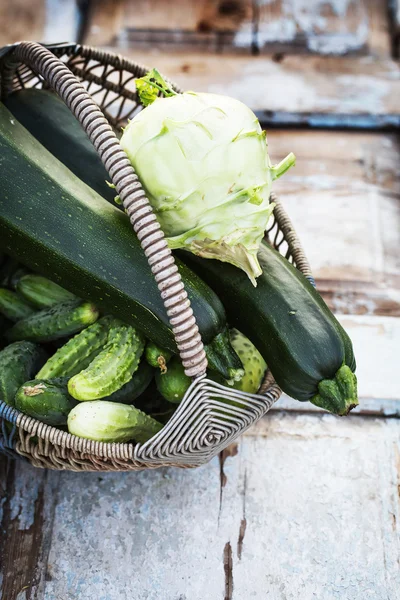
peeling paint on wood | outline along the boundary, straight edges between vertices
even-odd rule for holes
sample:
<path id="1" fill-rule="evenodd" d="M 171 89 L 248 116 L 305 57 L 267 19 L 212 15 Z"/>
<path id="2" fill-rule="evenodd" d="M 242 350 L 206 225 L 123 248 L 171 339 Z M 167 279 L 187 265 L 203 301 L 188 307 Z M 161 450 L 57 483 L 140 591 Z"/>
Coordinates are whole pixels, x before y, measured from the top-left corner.
<path id="1" fill-rule="evenodd" d="M 124 48 L 149 48 L 153 46 L 164 52 L 200 49 L 204 52 L 228 52 L 255 53 L 277 51 L 294 52 L 312 52 L 328 55 L 343 55 L 356 52 L 371 52 L 389 56 L 390 44 L 386 10 L 383 4 L 372 0 L 210 0 L 199 0 L 195 3 L 178 0 L 168 4 L 160 0 L 138 0 L 133 4 L 127 1 L 115 3 L 110 0 L 95 4 L 91 13 L 87 43 L 107 44 L 114 43 Z"/>
<path id="2" fill-rule="evenodd" d="M 400 149 L 397 136 L 383 134 L 329 132 L 329 144 L 325 132 L 297 132 L 269 131 L 268 138 L 270 153 L 274 163 L 291 151 L 297 156 L 296 166 L 275 183 L 275 189 L 285 206 L 299 235 L 317 280 L 333 281 L 331 301 L 343 312 L 346 304 L 349 312 L 358 312 L 355 303 L 363 303 L 365 313 L 383 313 L 396 314 L 399 304 L 400 274 L 400 201 L 400 180 L 398 166 L 400 159 Z M 365 294 L 359 294 L 364 282 Z M 325 284 L 324 293 L 329 295 L 329 289 Z M 312 219 L 304 217 L 312 213 Z"/>
<path id="3" fill-rule="evenodd" d="M 115 600 L 121 598 L 140 600 L 225 598 L 265 600 L 266 590 L 273 599 L 298 600 L 299 588 L 303 600 L 333 598 L 355 600 L 394 600 L 400 585 L 399 559 L 400 503 L 398 488 L 400 481 L 399 420 L 356 417 L 338 418 L 328 415 L 298 415 L 273 412 L 241 436 L 238 455 L 225 461 L 228 472 L 218 526 L 220 476 L 218 459 L 199 469 L 186 471 L 167 469 L 137 473 L 48 473 L 48 485 L 58 489 L 49 554 L 42 566 L 43 584 L 37 591 L 24 590 L 25 580 L 18 591 L 26 594 L 26 600 L 68 600 Z M 29 467 L 19 470 L 24 501 L 30 502 L 27 481 L 41 472 Z M 38 537 L 24 551 L 28 556 L 41 541 Z M 8 551 L 13 555 L 16 538 L 9 537 Z M 45 490 L 46 504 L 51 498 L 48 486 Z"/>
<path id="4" fill-rule="evenodd" d="M 230 542 L 227 542 L 224 547 L 223 560 L 224 569 L 225 577 L 225 593 L 224 600 L 232 600 L 233 590 L 234 589 L 233 584 L 233 569 L 232 552 L 232 548 Z"/>
<path id="5" fill-rule="evenodd" d="M 235 97 L 244 102 L 254 110 L 275 112 L 331 114 L 393 115 L 398 116 L 399 110 L 397 99 L 400 95 L 400 69 L 396 62 L 389 60 L 377 60 L 370 57 L 340 59 L 326 57 L 286 56 L 279 62 L 264 56 L 245 57 L 228 55 L 222 57 L 192 52 L 171 54 L 155 49 L 146 51 L 127 49 L 123 54 L 148 67 L 155 66 L 184 89 L 225 94 Z"/>
<path id="6" fill-rule="evenodd" d="M 2 473 L 4 494 L 3 511 L 1 521 L 1 532 L 0 561 L 2 577 L 0 588 L 0 596 L 6 600 L 31 600 L 40 596 L 43 580 L 43 567 L 49 547 L 49 540 L 56 497 L 55 483 L 59 476 L 52 477 L 52 484 L 48 484 L 46 472 L 39 470 L 33 471 L 29 464 L 24 461 L 13 461 L 1 457 L 4 469 Z"/>

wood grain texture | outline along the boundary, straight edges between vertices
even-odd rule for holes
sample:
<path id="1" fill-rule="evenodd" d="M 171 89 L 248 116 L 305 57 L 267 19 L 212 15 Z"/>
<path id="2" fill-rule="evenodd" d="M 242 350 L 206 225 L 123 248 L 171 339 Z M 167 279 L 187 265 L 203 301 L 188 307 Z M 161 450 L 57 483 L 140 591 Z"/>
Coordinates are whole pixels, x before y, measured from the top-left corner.
<path id="1" fill-rule="evenodd" d="M 0 456 L 1 520 L 0 547 L 0 563 L 1 567 L 0 590 L 1 598 L 5 600 L 31 600 L 42 597 L 45 572 L 43 567 L 47 564 L 47 557 L 57 495 L 57 484 L 60 474 L 54 473 L 50 478 L 48 472 L 34 469 L 24 461 L 16 461 Z"/>
<path id="2" fill-rule="evenodd" d="M 0 2 L 0 46 L 24 39 L 42 40 L 46 22 L 46 4 L 45 0 L 31 0 L 29 3 L 24 0 L 14 0 L 11 2 Z"/>
<path id="3" fill-rule="evenodd" d="M 394 61 L 378 61 L 368 57 L 347 59 L 312 57 L 288 56 L 277 62 L 271 58 L 258 56 L 252 57 L 230 56 L 221 57 L 197 53 L 167 54 L 154 49 L 145 52 L 126 48 L 124 54 L 133 60 L 150 67 L 155 66 L 183 89 L 226 94 L 238 98 L 262 116 L 264 111 L 268 113 L 279 111 L 297 113 L 391 115 L 399 115 L 398 98 L 400 94 L 400 66 Z"/>
<path id="4" fill-rule="evenodd" d="M 384 56 L 390 56 L 390 41 L 388 11 L 384 3 L 373 0 L 275 0 L 267 2 L 263 0 L 199 0 L 193 3 L 182 0 L 167 3 L 162 0 L 143 0 L 116 2 L 103 0 L 95 3 L 91 13 L 87 39 L 88 43 L 108 44 L 113 41 L 124 47 L 141 48 L 155 46 L 171 52 L 200 48 L 206 52 L 238 52 L 243 54 L 270 52 L 312 52 L 325 55 L 343 55 L 354 52 Z"/>
<path id="5" fill-rule="evenodd" d="M 397 135 L 380 134 L 306 131 L 274 131 L 268 133 L 269 152 L 273 162 L 277 162 L 292 150 L 297 158 L 296 166 L 275 183 L 275 188 L 291 218 L 309 259 L 321 293 L 334 312 L 354 314 L 400 316 L 400 180 L 398 166 L 400 159 L 400 147 Z"/>
<path id="6" fill-rule="evenodd" d="M 295 415 L 275 412 L 262 420 L 241 438 L 236 452 L 229 453 L 224 463 L 225 484 L 221 492 L 220 466 L 217 458 L 201 469 L 185 471 L 167 469 L 137 473 L 98 474 L 48 473 L 48 484 L 58 488 L 49 554 L 42 567 L 43 586 L 34 593 L 24 590 L 17 600 L 48 600 L 76 598 L 80 600 L 184 600 L 264 598 L 297 600 L 300 589 L 302 599 L 394 600 L 400 586 L 399 509 L 400 460 L 399 447 L 400 421 L 395 419 L 348 418 L 314 415 Z M 30 487 L 38 472 L 28 467 L 18 472 L 20 494 L 17 504 L 23 509 L 32 504 Z M 17 541 L 10 538 L 9 552 Z"/>
<path id="7" fill-rule="evenodd" d="M 47 43 L 70 42 L 76 41 L 80 18 L 78 6 L 76 0 L 12 0 L 12 2 L 0 1 L 0 47 L 4 45 L 22 40 L 33 40 Z"/>

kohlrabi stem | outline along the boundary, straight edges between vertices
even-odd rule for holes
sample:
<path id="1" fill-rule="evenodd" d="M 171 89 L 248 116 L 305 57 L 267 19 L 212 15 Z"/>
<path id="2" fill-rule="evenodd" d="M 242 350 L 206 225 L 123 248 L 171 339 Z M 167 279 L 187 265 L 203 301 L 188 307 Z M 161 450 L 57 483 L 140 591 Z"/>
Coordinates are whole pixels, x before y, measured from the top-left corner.
<path id="1" fill-rule="evenodd" d="M 274 180 L 279 178 L 282 175 L 290 168 L 295 165 L 296 159 L 295 155 L 291 151 L 279 164 L 271 166 L 272 179 Z"/>

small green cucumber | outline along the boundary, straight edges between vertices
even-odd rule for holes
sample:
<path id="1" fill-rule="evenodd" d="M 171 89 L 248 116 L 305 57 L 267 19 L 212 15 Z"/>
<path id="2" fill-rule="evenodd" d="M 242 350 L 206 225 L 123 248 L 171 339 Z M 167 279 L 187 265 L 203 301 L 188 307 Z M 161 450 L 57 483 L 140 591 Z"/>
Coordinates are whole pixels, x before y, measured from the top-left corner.
<path id="1" fill-rule="evenodd" d="M 186 375 L 182 364 L 178 356 L 172 358 L 168 365 L 167 372 L 163 373 L 160 371 L 156 372 L 155 379 L 158 391 L 168 401 L 174 403 L 180 403 L 191 383 L 191 378 Z"/>
<path id="2" fill-rule="evenodd" d="M 78 332 L 95 322 L 100 314 L 94 304 L 87 302 L 83 303 L 78 300 L 72 300 L 40 311 L 31 316 L 16 323 L 11 329 L 7 331 L 6 336 L 9 341 L 15 341 L 25 339 L 32 341 L 45 342 L 68 336 Z"/>
<path id="3" fill-rule="evenodd" d="M 0 400 L 14 407 L 14 401 L 15 395 L 19 387 L 26 381 L 32 378 L 34 374 L 46 360 L 46 354 L 41 347 L 28 341 L 20 341 L 9 345 L 0 352 Z"/>
<path id="4" fill-rule="evenodd" d="M 100 319 L 95 323 L 84 329 L 59 348 L 49 359 L 35 377 L 39 379 L 48 379 L 56 377 L 65 376 L 71 377 L 83 370 L 86 369 L 103 348 L 107 341 L 113 317 L 105 316 Z"/>
<path id="5" fill-rule="evenodd" d="M 248 338 L 236 329 L 232 328 L 229 333 L 232 346 L 240 358 L 244 369 L 244 376 L 239 380 L 230 385 L 235 389 L 249 393 L 256 393 L 262 384 L 267 366 L 263 358 L 260 353 Z"/>
<path id="6" fill-rule="evenodd" d="M 253 394 L 257 393 L 263 381 L 267 365 L 259 352 L 249 339 L 236 329 L 232 328 L 229 333 L 232 346 L 240 358 L 242 362 L 244 370 L 244 375 L 240 381 L 233 382 L 229 382 L 223 379 L 220 374 L 212 371 L 209 374 L 209 378 L 217 382 L 240 391 Z"/>
<path id="7" fill-rule="evenodd" d="M 140 443 L 144 443 L 162 429 L 162 425 L 152 418 L 135 407 L 124 404 L 101 400 L 80 403 L 71 410 L 68 416 L 68 429 L 71 434 L 88 439 L 105 442 L 126 442 L 133 439 Z"/>
<path id="8" fill-rule="evenodd" d="M 227 327 L 225 327 L 222 332 L 217 335 L 216 336 L 211 344 L 205 346 L 205 350 L 208 362 L 209 369 L 216 371 L 222 375 L 228 382 L 240 381 L 244 373 L 243 366 L 239 357 L 231 345 L 229 335 L 229 331 Z"/>
<path id="9" fill-rule="evenodd" d="M 145 341 L 143 336 L 134 328 L 115 318 L 111 327 L 106 345 L 88 367 L 70 379 L 68 385 L 69 393 L 78 400 L 92 400 L 106 397 L 115 392 L 129 381 L 138 367 L 140 359 L 143 353 Z"/>
<path id="10" fill-rule="evenodd" d="M 145 351 L 145 357 L 147 361 L 152 367 L 160 369 L 161 371 L 165 373 L 167 369 L 166 365 L 173 355 L 168 349 L 164 349 L 157 345 L 153 342 L 149 341 L 146 346 Z"/>
<path id="11" fill-rule="evenodd" d="M 0 313 L 4 315 L 8 319 L 15 322 L 29 317 L 35 313 L 35 308 L 22 298 L 12 291 L 4 288 L 0 288 Z"/>
<path id="12" fill-rule="evenodd" d="M 17 391 L 15 397 L 15 407 L 22 412 L 43 422 L 49 425 L 56 426 L 65 426 L 67 423 L 67 418 L 69 413 L 77 403 L 68 393 L 67 385 L 59 382 L 36 379 L 25 382 Z"/>
<path id="13" fill-rule="evenodd" d="M 59 285 L 44 277 L 34 274 L 28 274 L 21 277 L 17 284 L 17 292 L 32 304 L 38 308 L 48 308 L 67 301 L 77 300 L 76 296 Z"/>
<path id="14" fill-rule="evenodd" d="M 153 368 L 144 360 L 142 360 L 137 370 L 129 381 L 119 389 L 109 396 L 104 399 L 111 402 L 116 402 L 126 404 L 133 404 L 136 399 L 146 390 L 153 378 L 154 374 Z"/>

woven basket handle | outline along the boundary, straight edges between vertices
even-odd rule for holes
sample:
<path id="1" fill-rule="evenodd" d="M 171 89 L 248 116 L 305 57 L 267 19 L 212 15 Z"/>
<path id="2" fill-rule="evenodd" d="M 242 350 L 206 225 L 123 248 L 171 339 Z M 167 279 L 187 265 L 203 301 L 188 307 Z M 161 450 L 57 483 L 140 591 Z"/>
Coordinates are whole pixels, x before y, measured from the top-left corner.
<path id="1" fill-rule="evenodd" d="M 207 360 L 195 317 L 173 256 L 143 188 L 128 158 L 105 116 L 81 83 L 62 61 L 42 45 L 32 42 L 22 42 L 10 48 L 3 63 L 2 78 L 3 89 L 7 89 L 7 84 L 12 82 L 18 62 L 25 63 L 41 76 L 66 104 L 81 124 L 99 155 L 115 186 L 135 232 L 138 237 L 158 286 L 168 317 L 186 374 L 194 379 L 206 373 Z"/>

